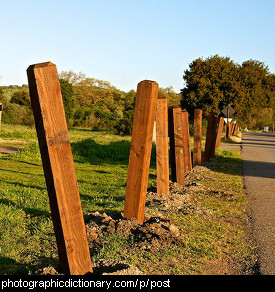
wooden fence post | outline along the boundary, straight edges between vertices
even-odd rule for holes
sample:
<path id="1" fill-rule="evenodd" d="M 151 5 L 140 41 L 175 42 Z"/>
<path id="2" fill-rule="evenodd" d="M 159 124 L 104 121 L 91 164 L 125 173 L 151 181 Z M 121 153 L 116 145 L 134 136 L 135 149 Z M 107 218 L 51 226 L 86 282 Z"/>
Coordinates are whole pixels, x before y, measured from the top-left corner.
<path id="1" fill-rule="evenodd" d="M 234 124 L 231 122 L 230 121 L 230 125 L 229 130 L 230 128 L 229 134 L 230 132 L 229 136 L 232 136 L 233 132 L 233 128 Z"/>
<path id="2" fill-rule="evenodd" d="M 189 125 L 189 121 L 188 112 L 186 111 L 182 111 L 183 129 L 183 145 L 185 161 L 185 170 L 190 171 L 192 170 L 192 162 L 191 155 L 190 142 Z"/>
<path id="3" fill-rule="evenodd" d="M 169 194 L 169 152 L 168 148 L 169 144 L 168 135 L 168 116 L 167 99 L 157 99 L 156 122 L 156 151 L 157 173 L 157 194 Z"/>
<path id="4" fill-rule="evenodd" d="M 217 119 L 213 113 L 210 113 L 208 119 L 207 131 L 206 136 L 205 150 L 204 154 L 203 161 L 206 162 L 210 160 L 210 158 L 213 158 L 213 148 L 215 153 L 216 130 L 217 128 L 216 124 L 217 120 Z"/>
<path id="5" fill-rule="evenodd" d="M 219 148 L 221 140 L 222 132 L 223 132 L 224 122 L 224 117 L 220 117 L 219 122 L 217 134 L 216 143 L 215 147 L 216 149 Z"/>
<path id="6" fill-rule="evenodd" d="M 92 272 L 92 267 L 81 204 L 75 172 L 65 116 L 60 86 L 56 66 L 52 63 L 48 62 L 29 66 L 27 71 L 31 100 L 42 161 L 48 193 L 59 255 L 61 270 L 63 273 L 73 275 L 82 275 Z"/>
<path id="7" fill-rule="evenodd" d="M 183 139 L 182 118 L 181 109 L 178 105 L 173 107 L 169 107 L 168 112 L 168 122 L 170 142 L 170 157 L 171 171 L 171 175 L 172 181 L 185 186 L 185 173 L 184 160 Z"/>
<path id="8" fill-rule="evenodd" d="M 233 125 L 232 135 L 235 135 L 237 130 L 237 125 L 235 122 Z"/>
<path id="9" fill-rule="evenodd" d="M 138 84 L 136 98 L 136 103 L 134 113 L 133 129 L 131 143 L 129 162 L 128 171 L 128 175 L 124 208 L 124 212 L 123 216 L 128 219 L 136 218 L 139 223 L 143 223 L 144 219 L 145 202 L 146 198 L 148 178 L 149 172 L 151 151 L 152 147 L 152 141 L 154 122 L 155 118 L 158 92 L 158 86 L 157 82 L 145 80 Z"/>
<path id="10" fill-rule="evenodd" d="M 215 156 L 215 149 L 217 134 L 218 121 L 218 117 L 215 115 L 214 114 L 213 122 L 212 133 L 212 137 L 210 151 L 210 158 L 214 158 Z"/>
<path id="11" fill-rule="evenodd" d="M 230 133 L 231 129 L 231 124 L 227 119 L 226 128 L 226 140 L 228 140 L 231 135 Z"/>
<path id="12" fill-rule="evenodd" d="M 200 109 L 196 109 L 194 112 L 194 138 L 193 157 L 193 166 L 200 166 L 201 164 L 201 146 L 202 128 L 202 110 Z"/>
<path id="13" fill-rule="evenodd" d="M 232 136 L 231 135 L 232 125 L 230 121 L 228 124 L 228 138 Z"/>

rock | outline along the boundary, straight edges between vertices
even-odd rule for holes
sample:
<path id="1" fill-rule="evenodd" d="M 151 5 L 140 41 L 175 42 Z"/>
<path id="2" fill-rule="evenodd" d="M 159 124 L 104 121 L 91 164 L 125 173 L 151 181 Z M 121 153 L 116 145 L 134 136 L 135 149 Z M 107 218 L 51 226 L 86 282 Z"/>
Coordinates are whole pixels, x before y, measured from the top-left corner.
<path id="1" fill-rule="evenodd" d="M 180 232 L 178 228 L 173 224 L 172 223 L 169 227 L 170 232 L 175 236 L 178 237 L 180 236 Z"/>
<path id="2" fill-rule="evenodd" d="M 129 265 L 129 264 L 124 261 L 115 261 L 109 260 L 101 259 L 93 263 L 93 271 L 95 275 L 143 275 L 143 274 L 137 267 Z"/>

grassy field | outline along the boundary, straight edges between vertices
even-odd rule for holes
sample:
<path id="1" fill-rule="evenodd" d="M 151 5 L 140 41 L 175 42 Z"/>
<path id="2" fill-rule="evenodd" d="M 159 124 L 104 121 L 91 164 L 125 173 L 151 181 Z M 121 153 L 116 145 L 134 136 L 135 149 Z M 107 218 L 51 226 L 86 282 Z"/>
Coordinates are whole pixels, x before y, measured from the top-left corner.
<path id="1" fill-rule="evenodd" d="M 218 156 L 205 166 L 211 170 L 205 173 L 199 183 L 204 191 L 192 194 L 197 204 L 211 211 L 211 216 L 205 217 L 195 213 L 187 214 L 170 214 L 169 217 L 184 234 L 184 246 L 168 249 L 162 249 L 153 253 L 149 251 L 137 252 L 132 248 L 135 243 L 133 238 L 125 237 L 115 234 L 107 238 L 105 244 L 91 256 L 93 261 L 103 258 L 113 260 L 123 260 L 137 267 L 146 274 L 210 274 L 235 273 L 240 273 L 253 262 L 253 248 L 245 229 L 248 221 L 246 213 L 246 197 L 243 189 L 242 174 L 242 163 L 239 153 L 223 150 L 218 150 Z M 0 274 L 34 274 L 37 270 L 50 265 L 58 268 L 58 259 L 48 199 L 39 150 L 37 143 L 35 130 L 23 127 L 15 127 L 3 125 L 0 137 L 0 146 L 9 145 L 23 146 L 24 150 L 12 155 L 0 155 Z M 85 129 L 71 129 L 69 132 L 85 221 L 90 212 L 98 211 L 112 215 L 123 211 L 130 144 L 130 137 L 122 137 L 113 135 L 106 132 L 96 132 Z M 155 149 L 153 148 L 150 170 L 148 188 L 153 189 L 156 185 Z"/>

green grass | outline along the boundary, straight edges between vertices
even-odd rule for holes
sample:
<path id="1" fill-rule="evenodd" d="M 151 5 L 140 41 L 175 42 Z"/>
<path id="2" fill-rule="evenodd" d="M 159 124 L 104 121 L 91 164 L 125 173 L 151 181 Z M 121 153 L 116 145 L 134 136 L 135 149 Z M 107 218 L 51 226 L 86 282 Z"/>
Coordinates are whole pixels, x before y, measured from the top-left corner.
<path id="1" fill-rule="evenodd" d="M 219 150 L 218 156 L 206 166 L 212 171 L 206 172 L 206 180 L 198 182 L 208 188 L 209 192 L 195 193 L 194 198 L 199 205 L 211 210 L 213 216 L 207 217 L 196 214 L 169 214 L 170 218 L 184 233 L 184 246 L 171 249 L 163 249 L 155 253 L 147 251 L 136 252 L 134 248 L 134 238 L 120 235 L 113 235 L 107 238 L 103 247 L 92 256 L 92 261 L 100 258 L 111 259 L 121 259 L 136 265 L 144 272 L 150 274 L 204 274 L 207 263 L 218 260 L 237 259 L 244 262 L 251 260 L 251 250 L 243 227 L 247 219 L 245 211 L 246 199 L 242 182 L 242 167 L 240 153 Z M 58 267 L 58 257 L 46 188 L 39 150 L 34 129 L 20 128 L 3 125 L 1 135 L 1 145 L 24 144 L 25 149 L 13 155 L 0 156 L 0 175 L 1 179 L 0 202 L 0 274 L 32 274 L 39 269 L 50 265 Z M 97 211 L 112 214 L 123 211 L 127 174 L 128 160 L 130 148 L 130 137 L 123 137 L 112 135 L 107 132 L 98 132 L 82 129 L 71 129 L 69 132 L 82 205 L 85 220 L 89 212 Z M 155 149 L 153 149 L 148 188 L 156 185 Z M 231 196 L 224 196 L 218 193 L 222 190 L 231 191 Z"/>

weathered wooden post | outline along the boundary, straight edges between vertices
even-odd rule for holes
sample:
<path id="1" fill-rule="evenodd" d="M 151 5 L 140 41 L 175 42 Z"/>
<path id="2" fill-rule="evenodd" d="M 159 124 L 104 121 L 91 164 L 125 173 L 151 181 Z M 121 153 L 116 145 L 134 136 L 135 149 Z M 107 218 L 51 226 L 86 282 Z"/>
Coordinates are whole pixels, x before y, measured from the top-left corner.
<path id="1" fill-rule="evenodd" d="M 231 136 L 231 124 L 227 119 L 226 128 L 226 140 L 230 138 L 229 137 Z"/>
<path id="2" fill-rule="evenodd" d="M 233 135 L 234 129 L 234 125 L 236 124 L 232 123 L 231 124 L 231 136 Z"/>
<path id="3" fill-rule="evenodd" d="M 215 130 L 216 132 L 216 127 L 215 122 L 216 124 L 217 119 L 213 113 L 210 113 L 208 117 L 208 121 L 206 137 L 205 150 L 203 160 L 205 162 L 209 161 L 213 156 L 213 148 L 215 148 L 215 143 L 216 137 Z M 214 142 L 214 147 L 213 145 Z"/>
<path id="4" fill-rule="evenodd" d="M 194 138 L 193 157 L 193 166 L 200 166 L 201 164 L 201 146 L 202 128 L 202 110 L 200 109 L 196 109 L 194 112 Z"/>
<path id="5" fill-rule="evenodd" d="M 183 138 L 182 119 L 181 108 L 178 106 L 173 106 L 168 108 L 168 122 L 170 142 L 170 157 L 171 171 L 171 175 L 172 181 L 185 186 L 185 172 L 184 161 Z"/>
<path id="6" fill-rule="evenodd" d="M 224 118 L 222 117 L 220 117 L 219 122 L 217 134 L 216 143 L 215 147 L 216 149 L 219 148 L 221 140 L 222 132 L 223 132 L 224 122 Z"/>
<path id="7" fill-rule="evenodd" d="M 156 122 L 156 151 L 157 173 L 157 194 L 169 194 L 169 152 L 168 148 L 169 144 L 168 133 L 168 116 L 167 99 L 157 99 Z"/>
<path id="8" fill-rule="evenodd" d="M 182 111 L 183 129 L 183 144 L 185 163 L 185 170 L 190 171 L 192 170 L 192 162 L 190 145 L 190 141 L 189 126 L 189 121 L 188 112 L 186 111 Z"/>
<path id="9" fill-rule="evenodd" d="M 237 130 L 237 125 L 235 122 L 233 125 L 232 135 L 235 135 Z"/>
<path id="10" fill-rule="evenodd" d="M 60 86 L 56 66 L 50 62 L 30 66 L 27 70 L 31 101 L 34 115 L 36 128 L 42 161 L 45 177 L 49 198 L 53 222 L 57 243 L 61 271 L 66 274 L 75 275 L 82 275 L 92 272 L 92 267 L 84 221 L 76 176 L 75 172 L 65 116 Z"/>
<path id="11" fill-rule="evenodd" d="M 136 218 L 139 223 L 143 223 L 144 219 L 145 201 L 146 197 L 149 172 L 152 143 L 153 130 L 155 117 L 158 93 L 158 86 L 157 82 L 145 80 L 138 84 L 136 98 L 136 103 L 134 113 L 133 129 L 131 143 L 129 162 L 128 171 L 128 175 L 124 208 L 124 212 L 123 216 L 128 219 Z"/>
<path id="12" fill-rule="evenodd" d="M 228 122 L 228 138 L 231 137 L 232 126 L 231 122 Z"/>
<path id="13" fill-rule="evenodd" d="M 214 158 L 215 156 L 215 149 L 217 134 L 218 121 L 218 117 L 215 115 L 214 114 L 213 122 L 211 142 L 210 153 L 210 158 Z"/>

